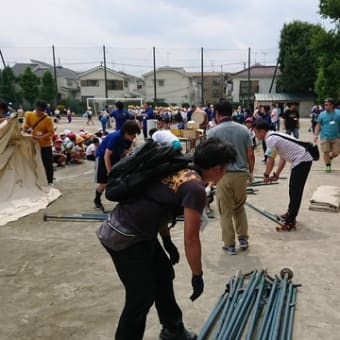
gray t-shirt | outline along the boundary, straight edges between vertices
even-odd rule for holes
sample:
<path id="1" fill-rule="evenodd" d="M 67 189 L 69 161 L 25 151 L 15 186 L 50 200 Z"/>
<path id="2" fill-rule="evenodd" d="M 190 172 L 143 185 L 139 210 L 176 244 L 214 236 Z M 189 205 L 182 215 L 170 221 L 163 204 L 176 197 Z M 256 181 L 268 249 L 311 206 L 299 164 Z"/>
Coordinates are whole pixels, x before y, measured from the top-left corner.
<path id="1" fill-rule="evenodd" d="M 248 147 L 252 148 L 253 144 L 249 130 L 244 126 L 238 123 L 231 121 L 223 121 L 210 130 L 208 132 L 207 137 L 209 138 L 214 137 L 219 139 L 224 142 L 228 142 L 232 144 L 235 148 L 237 153 L 237 158 L 235 163 L 232 163 L 227 166 L 227 171 L 242 171 L 247 172 L 248 168 L 247 151 Z"/>

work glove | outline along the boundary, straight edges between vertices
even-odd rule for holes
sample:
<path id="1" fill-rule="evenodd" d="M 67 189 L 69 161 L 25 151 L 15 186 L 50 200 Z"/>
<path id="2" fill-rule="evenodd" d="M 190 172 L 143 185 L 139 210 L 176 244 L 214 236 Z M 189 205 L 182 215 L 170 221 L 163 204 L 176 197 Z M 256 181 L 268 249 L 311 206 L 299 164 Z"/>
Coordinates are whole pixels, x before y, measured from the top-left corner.
<path id="1" fill-rule="evenodd" d="M 164 247 L 168 254 L 170 258 L 172 265 L 174 265 L 179 262 L 180 255 L 177 248 L 172 241 L 170 236 L 167 236 L 163 238 L 163 243 Z"/>
<path id="2" fill-rule="evenodd" d="M 197 299 L 203 292 L 204 288 L 203 273 L 202 271 L 202 273 L 198 275 L 194 275 L 193 273 L 191 283 L 192 283 L 193 291 L 192 295 L 190 297 L 191 301 L 193 301 Z"/>

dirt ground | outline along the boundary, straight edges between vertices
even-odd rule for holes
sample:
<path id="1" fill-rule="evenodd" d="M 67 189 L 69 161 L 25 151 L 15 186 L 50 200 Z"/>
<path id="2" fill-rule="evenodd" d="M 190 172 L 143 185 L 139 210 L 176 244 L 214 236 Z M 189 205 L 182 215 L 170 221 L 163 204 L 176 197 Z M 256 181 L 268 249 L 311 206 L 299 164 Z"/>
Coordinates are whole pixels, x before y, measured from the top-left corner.
<path id="1" fill-rule="evenodd" d="M 124 300 L 124 291 L 109 257 L 96 239 L 95 231 L 101 222 L 43 221 L 43 213 L 96 213 L 93 205 L 94 185 L 93 162 L 86 161 L 83 165 L 71 166 L 55 171 L 56 187 L 62 192 L 62 196 L 45 209 L 0 228 L 0 340 L 105 340 L 112 339 Z M 182 309 L 186 326 L 198 333 L 230 277 L 238 270 L 245 272 L 266 267 L 271 275 L 279 274 L 282 267 L 290 267 L 294 272 L 294 281 L 303 285 L 299 290 L 294 330 L 294 339 L 339 339 L 340 329 L 340 232 L 339 213 L 315 212 L 308 210 L 309 200 L 317 187 L 322 184 L 340 186 L 340 157 L 333 162 L 332 174 L 325 173 L 322 160 L 314 163 L 305 189 L 303 203 L 298 217 L 297 232 L 279 233 L 275 231 L 275 224 L 247 207 L 250 236 L 250 249 L 231 257 L 222 251 L 221 233 L 218 218 L 212 220 L 201 236 L 203 251 L 203 265 L 205 288 L 203 295 L 193 303 L 188 299 L 191 293 L 191 274 L 184 255 L 183 240 L 183 224 L 179 222 L 171 234 L 181 253 L 181 261 L 176 266 L 175 286 L 177 299 Z M 275 185 L 260 187 L 257 195 L 249 195 L 248 201 L 273 213 L 284 213 L 288 202 L 288 178 Z M 153 307 L 148 316 L 145 340 L 157 339 L 160 329 L 156 312 Z M 84 118 L 69 123 L 57 123 L 58 133 L 70 126 L 76 131 L 82 126 L 93 132 L 100 127 L 98 121 L 94 127 L 86 127 Z M 262 151 L 259 147 L 256 153 L 256 175 L 263 174 Z M 307 119 L 302 121 L 301 140 L 311 140 L 312 136 L 308 131 L 309 123 Z M 282 176 L 289 176 L 288 164 Z M 105 201 L 106 209 L 112 208 L 112 203 Z"/>

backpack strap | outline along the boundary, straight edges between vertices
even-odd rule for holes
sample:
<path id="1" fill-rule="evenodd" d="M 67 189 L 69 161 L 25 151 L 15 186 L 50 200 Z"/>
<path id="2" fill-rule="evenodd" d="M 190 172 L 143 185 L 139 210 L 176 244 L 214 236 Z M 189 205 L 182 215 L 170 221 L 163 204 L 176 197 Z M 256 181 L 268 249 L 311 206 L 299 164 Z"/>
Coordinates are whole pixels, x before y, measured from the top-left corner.
<path id="1" fill-rule="evenodd" d="M 32 127 L 32 131 L 33 130 L 37 127 L 39 123 L 47 117 L 47 115 L 45 115 L 37 121 Z"/>
<path id="2" fill-rule="evenodd" d="M 303 147 L 306 147 L 306 144 L 307 142 L 298 141 L 298 140 L 290 138 L 291 137 L 287 137 L 280 134 L 275 133 L 271 133 L 270 136 L 275 135 L 287 140 L 288 140 Z"/>

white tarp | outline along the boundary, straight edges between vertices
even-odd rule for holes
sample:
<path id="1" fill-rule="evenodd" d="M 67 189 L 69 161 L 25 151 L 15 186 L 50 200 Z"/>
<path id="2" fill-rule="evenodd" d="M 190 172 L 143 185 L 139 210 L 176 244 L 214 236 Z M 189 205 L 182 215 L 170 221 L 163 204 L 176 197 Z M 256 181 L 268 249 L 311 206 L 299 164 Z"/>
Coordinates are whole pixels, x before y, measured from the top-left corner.
<path id="1" fill-rule="evenodd" d="M 326 185 L 322 185 L 317 188 L 317 190 L 313 193 L 309 208 L 311 210 L 322 211 L 339 212 L 340 208 L 340 187 Z"/>
<path id="2" fill-rule="evenodd" d="M 45 172 L 41 159 L 39 144 L 33 141 L 30 135 L 25 136 L 20 133 L 18 121 L 14 118 L 3 121 L 0 125 L 0 227 L 11 221 L 15 221 L 21 217 L 35 212 L 46 207 L 51 202 L 58 198 L 61 194 L 59 190 L 49 187 L 47 183 Z"/>

